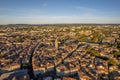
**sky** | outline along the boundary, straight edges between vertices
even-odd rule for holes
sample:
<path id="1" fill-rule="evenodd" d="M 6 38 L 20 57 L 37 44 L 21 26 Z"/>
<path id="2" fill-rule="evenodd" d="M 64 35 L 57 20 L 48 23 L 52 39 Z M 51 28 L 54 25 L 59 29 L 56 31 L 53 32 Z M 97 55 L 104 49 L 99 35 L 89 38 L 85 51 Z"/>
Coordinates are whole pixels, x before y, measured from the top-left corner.
<path id="1" fill-rule="evenodd" d="M 48 24 L 65 23 L 112 23 L 110 24 L 116 23 L 120 23 L 120 0 L 0 0 L 0 24 Z"/>

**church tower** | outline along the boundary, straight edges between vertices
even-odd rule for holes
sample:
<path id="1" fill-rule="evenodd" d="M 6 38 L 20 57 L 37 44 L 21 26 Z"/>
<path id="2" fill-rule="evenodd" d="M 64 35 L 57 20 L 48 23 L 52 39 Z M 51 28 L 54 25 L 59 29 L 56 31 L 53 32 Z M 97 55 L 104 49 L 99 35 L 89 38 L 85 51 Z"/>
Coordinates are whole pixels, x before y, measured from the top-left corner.
<path id="1" fill-rule="evenodd" d="M 55 47 L 58 51 L 59 44 L 58 43 L 58 39 L 56 37 L 55 42 Z"/>

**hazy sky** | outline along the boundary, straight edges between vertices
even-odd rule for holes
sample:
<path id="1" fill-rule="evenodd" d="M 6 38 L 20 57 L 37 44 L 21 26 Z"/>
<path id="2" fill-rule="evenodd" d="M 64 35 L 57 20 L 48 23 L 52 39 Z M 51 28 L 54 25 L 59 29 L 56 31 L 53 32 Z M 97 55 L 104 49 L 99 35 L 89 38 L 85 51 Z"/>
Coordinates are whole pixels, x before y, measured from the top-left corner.
<path id="1" fill-rule="evenodd" d="M 38 24 L 55 23 L 120 23 L 120 0 L 0 0 L 0 24 L 15 24 L 19 23 L 20 24 Z"/>

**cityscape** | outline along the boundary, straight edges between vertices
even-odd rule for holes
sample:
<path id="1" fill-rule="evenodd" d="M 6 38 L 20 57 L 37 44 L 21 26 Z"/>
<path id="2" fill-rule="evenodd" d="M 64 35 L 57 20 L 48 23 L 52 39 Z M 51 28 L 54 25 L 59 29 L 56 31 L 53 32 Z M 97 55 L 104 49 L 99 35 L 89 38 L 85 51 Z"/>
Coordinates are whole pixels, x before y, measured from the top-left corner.
<path id="1" fill-rule="evenodd" d="M 111 80 L 119 80 L 120 78 L 120 25 L 94 25 L 90 24 L 86 25 L 84 24 L 82 25 L 78 24 L 48 25 L 24 25 L 20 24 L 22 25 L 1 25 L 0 28 L 0 78 L 4 80 L 9 80 L 7 79 L 16 80 L 29 80 L 29 65 L 32 64 L 33 73 L 34 77 L 38 80 L 107 80 L 108 78 Z M 29 62 L 30 58 L 32 52 L 32 63 Z"/>
<path id="2" fill-rule="evenodd" d="M 0 80 L 120 80 L 120 0 L 0 0 Z"/>

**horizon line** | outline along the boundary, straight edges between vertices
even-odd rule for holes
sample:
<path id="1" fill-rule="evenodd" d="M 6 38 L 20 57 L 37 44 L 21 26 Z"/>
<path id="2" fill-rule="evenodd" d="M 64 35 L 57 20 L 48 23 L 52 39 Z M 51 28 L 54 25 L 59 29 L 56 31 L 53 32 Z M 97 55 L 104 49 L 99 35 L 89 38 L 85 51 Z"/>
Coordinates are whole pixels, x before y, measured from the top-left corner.
<path id="1" fill-rule="evenodd" d="M 38 24 L 30 23 L 11 23 L 9 24 L 0 24 L 1 25 L 53 25 L 62 24 L 60 25 L 65 24 L 82 24 L 80 25 L 85 24 L 104 24 L 102 25 L 107 24 L 109 25 L 112 24 L 120 25 L 120 23 L 42 23 Z"/>

